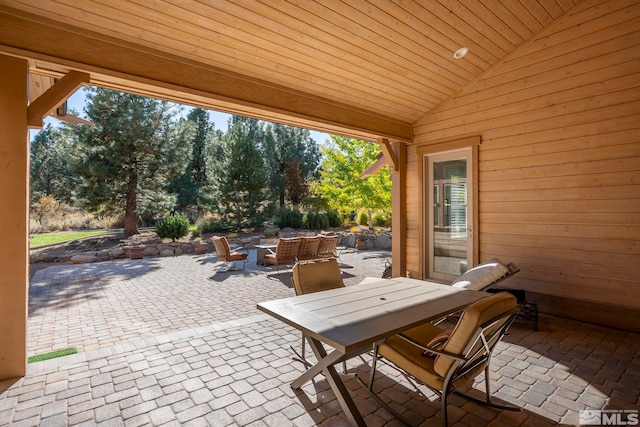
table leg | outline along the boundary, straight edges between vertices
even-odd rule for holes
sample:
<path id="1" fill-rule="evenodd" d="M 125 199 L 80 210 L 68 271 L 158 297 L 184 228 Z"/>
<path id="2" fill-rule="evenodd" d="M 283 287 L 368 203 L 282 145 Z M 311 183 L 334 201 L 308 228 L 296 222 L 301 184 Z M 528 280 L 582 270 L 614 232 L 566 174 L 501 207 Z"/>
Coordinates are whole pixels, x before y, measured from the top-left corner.
<path id="1" fill-rule="evenodd" d="M 258 247 L 257 249 L 256 247 L 257 252 L 257 256 L 256 261 L 257 265 L 264 265 L 265 252 L 265 248 Z"/>
<path id="2" fill-rule="evenodd" d="M 336 370 L 334 364 L 342 360 L 346 356 L 335 350 L 327 354 L 321 342 L 310 337 L 306 337 L 319 363 L 313 366 L 291 384 L 292 388 L 298 389 L 322 371 L 328 382 L 350 423 L 355 426 L 366 426 L 364 421 L 350 395 L 348 390 Z"/>

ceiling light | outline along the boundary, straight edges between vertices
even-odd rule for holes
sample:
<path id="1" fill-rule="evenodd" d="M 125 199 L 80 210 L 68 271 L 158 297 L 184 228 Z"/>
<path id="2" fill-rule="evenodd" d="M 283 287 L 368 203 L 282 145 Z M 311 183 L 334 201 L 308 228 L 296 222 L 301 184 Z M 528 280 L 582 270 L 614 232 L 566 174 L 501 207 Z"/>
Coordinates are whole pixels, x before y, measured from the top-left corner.
<path id="1" fill-rule="evenodd" d="M 462 47 L 456 51 L 453 56 L 455 60 L 456 59 L 459 59 L 463 57 L 468 53 L 469 49 L 466 47 Z"/>

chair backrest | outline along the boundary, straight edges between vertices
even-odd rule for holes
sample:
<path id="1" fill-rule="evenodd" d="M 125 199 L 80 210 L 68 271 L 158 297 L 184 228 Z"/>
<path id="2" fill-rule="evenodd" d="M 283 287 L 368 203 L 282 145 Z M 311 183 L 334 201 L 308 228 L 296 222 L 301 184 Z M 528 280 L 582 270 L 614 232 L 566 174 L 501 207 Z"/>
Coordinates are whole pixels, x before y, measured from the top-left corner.
<path id="1" fill-rule="evenodd" d="M 298 261 L 305 260 L 312 260 L 318 258 L 318 250 L 320 242 L 320 236 L 316 236 L 312 237 L 302 237 L 298 251 Z"/>
<path id="2" fill-rule="evenodd" d="M 220 261 L 227 261 L 230 254 L 230 247 L 228 242 L 226 238 L 218 236 L 213 236 L 212 241 L 213 239 L 214 246 Z"/>
<path id="3" fill-rule="evenodd" d="M 293 266 L 293 281 L 296 295 L 301 295 L 316 292 L 344 287 L 342 276 L 336 259 L 330 259 L 312 262 L 300 263 Z"/>
<path id="4" fill-rule="evenodd" d="M 296 262 L 299 248 L 301 240 L 298 236 L 293 238 L 281 238 L 278 242 L 276 249 L 276 259 L 279 264 L 287 264 Z"/>
<path id="5" fill-rule="evenodd" d="M 484 355 L 486 356 L 485 365 L 493 349 L 518 311 L 516 297 L 506 292 L 501 292 L 482 299 L 468 306 L 463 313 L 448 339 L 443 346 L 441 350 L 470 359 L 464 365 L 471 366 L 478 359 Z M 460 365 L 457 361 L 448 357 L 436 356 L 433 367 L 435 372 L 445 378 L 454 365 Z M 484 345 L 481 335 L 486 339 L 488 348 L 483 349 Z M 474 369 L 479 367 L 474 365 Z"/>
<path id="6" fill-rule="evenodd" d="M 452 281 L 451 286 L 474 290 L 484 290 L 514 274 L 520 270 L 512 262 L 507 265 L 503 264 L 499 259 L 494 258 L 484 262 L 466 272 Z"/>
<path id="7" fill-rule="evenodd" d="M 332 236 L 320 235 L 320 242 L 318 250 L 318 258 L 322 259 L 331 258 L 335 258 L 335 253 L 340 237 L 341 236 L 336 235 Z"/>

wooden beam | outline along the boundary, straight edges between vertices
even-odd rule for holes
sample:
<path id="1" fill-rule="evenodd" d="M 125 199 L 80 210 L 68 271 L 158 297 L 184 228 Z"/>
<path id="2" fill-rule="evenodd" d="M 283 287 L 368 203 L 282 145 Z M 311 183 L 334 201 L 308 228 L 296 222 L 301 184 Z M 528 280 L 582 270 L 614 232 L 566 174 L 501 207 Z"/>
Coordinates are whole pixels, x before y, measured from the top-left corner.
<path id="1" fill-rule="evenodd" d="M 90 78 L 88 74 L 72 70 L 59 80 L 44 93 L 33 101 L 27 108 L 27 122 L 29 128 L 43 128 L 43 118 L 50 112 L 59 106 L 85 83 L 89 83 Z"/>
<path id="2" fill-rule="evenodd" d="M 206 97 L 239 113 L 245 109 L 255 112 L 251 116 L 269 117 L 273 115 L 281 117 L 292 117 L 294 121 L 310 123 L 314 129 L 329 129 L 345 135 L 356 134 L 371 140 L 383 137 L 410 143 L 412 135 L 412 124 L 373 112 L 351 106 L 345 102 L 339 102 L 227 70 L 207 63 L 196 61 L 72 26 L 5 6 L 0 6 L 0 53 L 22 56 L 90 73 L 92 85 L 101 78 L 108 84 L 110 79 L 128 82 L 130 89 L 138 85 L 158 88 L 156 96 L 173 99 L 166 94 L 178 92 L 197 97 Z"/>
<path id="3" fill-rule="evenodd" d="M 394 152 L 388 139 L 386 138 L 381 138 L 377 141 L 380 147 L 387 164 L 388 164 L 391 171 L 394 172 L 398 170 L 398 163 L 397 158 Z"/>

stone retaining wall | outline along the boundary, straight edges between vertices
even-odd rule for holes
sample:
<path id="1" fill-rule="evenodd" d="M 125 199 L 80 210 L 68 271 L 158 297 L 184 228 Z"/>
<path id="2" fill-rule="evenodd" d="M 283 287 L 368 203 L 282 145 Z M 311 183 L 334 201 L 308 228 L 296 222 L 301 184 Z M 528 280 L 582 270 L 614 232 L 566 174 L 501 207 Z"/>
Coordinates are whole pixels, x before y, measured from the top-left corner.
<path id="1" fill-rule="evenodd" d="M 81 252 L 74 254 L 55 255 L 45 251 L 32 254 L 30 258 L 30 263 L 64 263 L 81 264 L 127 258 L 129 249 L 133 246 L 118 246 L 107 250 Z M 195 244 L 191 242 L 163 242 L 144 246 L 144 257 L 165 257 L 178 256 L 186 254 L 195 254 Z M 366 235 L 367 249 L 378 249 L 391 250 L 391 235 L 387 234 L 373 235 Z M 257 237 L 237 238 L 229 239 L 231 246 L 241 246 L 249 249 L 263 240 L 265 236 L 255 236 Z M 355 247 L 357 235 L 352 233 L 337 233 L 341 235 L 340 246 Z M 216 252 L 211 239 L 203 239 L 201 243 L 206 243 L 208 247 L 207 252 Z"/>

